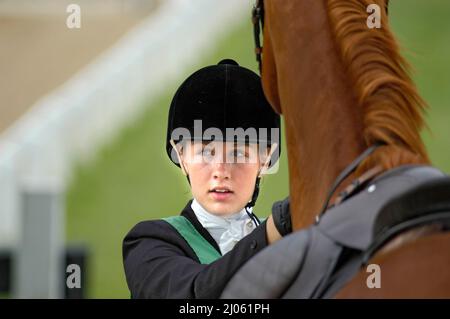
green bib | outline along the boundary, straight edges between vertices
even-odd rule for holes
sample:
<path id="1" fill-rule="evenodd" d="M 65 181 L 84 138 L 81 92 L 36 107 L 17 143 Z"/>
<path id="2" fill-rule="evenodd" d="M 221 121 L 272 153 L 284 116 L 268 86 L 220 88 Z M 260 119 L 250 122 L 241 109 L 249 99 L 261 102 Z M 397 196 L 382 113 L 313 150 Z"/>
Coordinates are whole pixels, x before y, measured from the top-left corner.
<path id="1" fill-rule="evenodd" d="M 173 217 L 162 218 L 167 222 L 175 228 L 186 241 L 189 245 L 194 251 L 200 261 L 201 264 L 207 264 L 211 263 L 221 257 L 221 254 L 201 235 L 188 219 L 183 216 L 171 216 Z"/>

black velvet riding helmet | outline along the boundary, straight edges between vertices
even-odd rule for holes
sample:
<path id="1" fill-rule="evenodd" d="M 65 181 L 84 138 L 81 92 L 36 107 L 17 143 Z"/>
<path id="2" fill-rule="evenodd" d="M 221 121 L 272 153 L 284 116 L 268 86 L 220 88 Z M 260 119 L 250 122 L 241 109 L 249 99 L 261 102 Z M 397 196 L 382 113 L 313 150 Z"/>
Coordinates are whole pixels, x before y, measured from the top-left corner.
<path id="1" fill-rule="evenodd" d="M 172 162 L 179 166 L 173 157 L 171 139 L 176 143 L 181 140 L 173 136 L 174 130 L 178 128 L 184 128 L 188 130 L 192 140 L 212 140 L 205 136 L 205 131 L 209 128 L 217 128 L 222 132 L 224 141 L 232 141 L 256 143 L 266 142 L 268 147 L 277 142 L 277 147 L 273 153 L 269 167 L 274 165 L 279 158 L 280 150 L 280 116 L 274 112 L 263 93 L 260 77 L 252 71 L 239 65 L 234 60 L 226 59 L 221 61 L 216 65 L 207 66 L 195 72 L 184 81 L 176 92 L 170 106 L 168 121 L 166 148 L 167 153 Z M 246 130 L 253 127 L 257 133 L 257 141 L 251 140 L 247 135 L 245 141 L 240 140 L 233 136 L 231 140 L 226 133 L 227 128 Z M 195 120 L 201 120 L 201 130 L 194 128 Z M 260 129 L 265 129 L 265 134 L 259 134 Z M 272 135 L 274 128 L 277 133 Z"/>

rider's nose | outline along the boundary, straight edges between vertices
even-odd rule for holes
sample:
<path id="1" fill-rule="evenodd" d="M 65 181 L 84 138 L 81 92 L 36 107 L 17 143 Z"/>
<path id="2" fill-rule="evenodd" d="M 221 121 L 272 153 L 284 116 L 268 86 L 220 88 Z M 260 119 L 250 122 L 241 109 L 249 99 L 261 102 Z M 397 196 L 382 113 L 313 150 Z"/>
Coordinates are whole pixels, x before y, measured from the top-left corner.
<path id="1" fill-rule="evenodd" d="M 218 163 L 214 163 L 213 175 L 214 179 L 229 179 L 231 176 L 231 174 L 227 164 L 223 162 L 216 162 Z"/>

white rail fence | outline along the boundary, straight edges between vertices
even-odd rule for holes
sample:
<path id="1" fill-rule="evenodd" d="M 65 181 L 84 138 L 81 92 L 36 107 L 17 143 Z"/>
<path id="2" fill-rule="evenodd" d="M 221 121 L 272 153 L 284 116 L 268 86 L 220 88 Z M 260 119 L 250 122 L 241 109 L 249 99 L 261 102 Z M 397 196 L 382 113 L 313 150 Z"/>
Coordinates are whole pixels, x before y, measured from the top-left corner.
<path id="1" fill-rule="evenodd" d="M 63 196 L 73 163 L 91 158 L 97 149 L 112 139 L 124 126 L 128 125 L 142 113 L 144 102 L 161 93 L 167 85 L 177 79 L 190 67 L 214 48 L 214 43 L 219 40 L 235 25 L 250 15 L 250 2 L 239 0 L 165 0 L 153 15 L 141 23 L 112 47 L 58 88 L 40 100 L 18 121 L 0 136 L 0 247 L 14 248 L 17 253 L 15 272 L 15 292 L 17 297 L 59 298 L 62 294 L 56 287 L 61 286 L 56 277 L 57 271 L 49 272 L 59 266 L 56 256 L 64 240 L 64 213 Z M 31 254 L 41 250 L 48 258 L 27 267 Z M 46 228 L 36 223 L 41 215 L 49 222 Z M 37 277 L 41 277 L 41 282 L 32 283 Z M 53 201 L 40 205 L 41 201 Z"/>

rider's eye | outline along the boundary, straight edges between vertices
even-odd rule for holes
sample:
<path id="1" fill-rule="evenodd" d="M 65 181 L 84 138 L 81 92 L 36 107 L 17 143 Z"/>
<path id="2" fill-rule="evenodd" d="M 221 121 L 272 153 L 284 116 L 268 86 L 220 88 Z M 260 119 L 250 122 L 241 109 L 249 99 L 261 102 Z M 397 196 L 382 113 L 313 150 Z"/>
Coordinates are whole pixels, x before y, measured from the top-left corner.
<path id="1" fill-rule="evenodd" d="M 209 148 L 204 148 L 201 152 L 202 155 L 205 156 L 213 156 L 214 154 L 214 153 L 213 149 Z"/>
<path id="2" fill-rule="evenodd" d="M 238 157 L 242 157 L 245 156 L 245 152 L 241 150 L 235 150 L 234 153 L 234 155 Z"/>
<path id="3" fill-rule="evenodd" d="M 231 155 L 232 155 L 233 158 L 246 158 L 248 157 L 248 153 L 244 150 L 240 149 L 237 149 L 233 150 Z"/>

